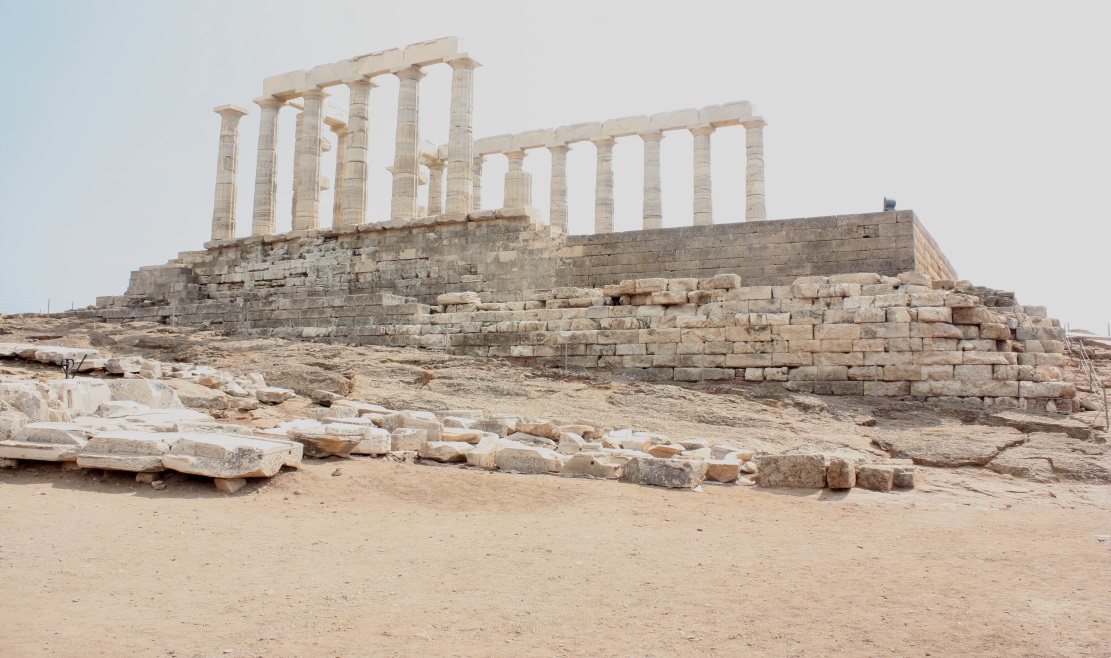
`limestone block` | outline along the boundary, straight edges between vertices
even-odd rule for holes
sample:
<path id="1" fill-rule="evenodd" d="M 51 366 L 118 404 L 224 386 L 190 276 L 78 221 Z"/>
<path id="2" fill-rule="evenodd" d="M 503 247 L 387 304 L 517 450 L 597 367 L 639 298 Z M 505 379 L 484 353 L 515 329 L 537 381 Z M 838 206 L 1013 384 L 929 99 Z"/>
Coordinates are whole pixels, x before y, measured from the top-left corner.
<path id="1" fill-rule="evenodd" d="M 65 422 L 70 420 L 70 415 L 58 400 L 51 399 L 47 388 L 28 382 L 0 382 L 0 401 L 23 414 L 31 422 Z"/>
<path id="2" fill-rule="evenodd" d="M 616 479 L 622 475 L 625 461 L 613 460 L 610 454 L 599 451 L 580 451 L 572 456 L 561 468 L 560 475 L 568 477 L 587 477 L 603 479 Z"/>
<path id="3" fill-rule="evenodd" d="M 83 468 L 96 468 L 137 472 L 157 472 L 165 470 L 162 459 L 180 438 L 180 434 L 164 432 L 121 431 L 108 431 L 99 433 L 91 437 L 76 459 L 79 466 Z"/>
<path id="4" fill-rule="evenodd" d="M 647 303 L 657 305 L 671 305 L 684 304 L 688 303 L 688 294 L 684 291 L 672 291 L 662 291 L 654 292 L 648 295 Z"/>
<path id="5" fill-rule="evenodd" d="M 507 445 L 496 450 L 495 463 L 498 470 L 522 473 L 559 473 L 563 463 L 558 453 L 551 449 L 521 445 Z"/>
<path id="6" fill-rule="evenodd" d="M 516 432 L 545 438 L 554 441 L 559 441 L 562 433 L 561 427 L 551 421 L 543 420 L 539 420 L 535 422 L 518 422 L 516 425 Z"/>
<path id="7" fill-rule="evenodd" d="M 742 280 L 740 276 L 736 274 L 724 273 L 712 276 L 705 287 L 709 289 L 723 289 L 728 290 L 742 288 Z"/>
<path id="8" fill-rule="evenodd" d="M 981 339 L 1000 340 L 1010 340 L 1012 337 L 1011 329 L 1006 324 L 994 323 L 984 323 L 980 325 L 979 335 Z"/>
<path id="9" fill-rule="evenodd" d="M 662 292 L 667 290 L 668 280 L 663 278 L 651 278 L 647 279 L 637 279 L 635 282 L 635 294 L 643 294 L 657 292 Z"/>
<path id="10" fill-rule="evenodd" d="M 932 323 L 936 322 L 947 323 L 952 323 L 952 315 L 953 309 L 942 306 L 926 306 L 917 308 L 917 320 L 920 322 Z M 890 311 L 895 309 L 888 309 Z"/>
<path id="11" fill-rule="evenodd" d="M 437 304 L 444 305 L 477 304 L 482 302 L 477 292 L 465 291 L 467 292 L 449 293 L 442 294 L 437 297 Z"/>
<path id="12" fill-rule="evenodd" d="M 240 478 L 217 478 L 213 480 L 215 488 L 220 491 L 226 493 L 235 493 L 244 487 L 247 483 L 246 479 Z"/>
<path id="13" fill-rule="evenodd" d="M 97 350 L 51 346 L 39 346 L 34 352 L 32 359 L 39 362 L 56 365 L 60 365 L 67 359 L 74 361 L 74 366 L 83 360 L 96 359 L 101 358 L 101 355 Z"/>
<path id="14" fill-rule="evenodd" d="M 764 487 L 801 488 L 824 488 L 826 484 L 826 458 L 820 454 L 788 454 L 784 455 L 761 455 L 755 459 L 759 474 L 759 485 Z"/>
<path id="15" fill-rule="evenodd" d="M 283 388 L 273 387 L 261 387 L 253 390 L 253 395 L 260 402 L 270 404 L 279 404 L 295 397 L 296 393 L 292 390 Z"/>
<path id="16" fill-rule="evenodd" d="M 893 484 L 894 488 L 911 489 L 915 487 L 916 470 L 916 466 L 912 465 L 899 465 L 894 467 Z"/>
<path id="17" fill-rule="evenodd" d="M 13 434 L 11 439 L 0 441 L 0 458 L 66 462 L 74 461 L 87 442 L 90 431 L 79 424 L 44 422 L 27 424 Z"/>
<path id="18" fill-rule="evenodd" d="M 496 466 L 496 453 L 503 440 L 491 435 L 487 435 L 466 454 L 465 458 L 468 465 L 487 470 L 493 470 Z"/>
<path id="19" fill-rule="evenodd" d="M 391 431 L 391 451 L 418 451 L 422 445 L 429 440 L 427 430 L 421 429 L 400 427 Z"/>
<path id="20" fill-rule="evenodd" d="M 705 461 L 707 468 L 705 478 L 706 480 L 725 483 L 736 482 L 740 476 L 740 469 L 741 463 L 735 460 L 715 459 L 709 459 Z"/>
<path id="21" fill-rule="evenodd" d="M 9 439 L 21 430 L 30 421 L 25 414 L 10 407 L 5 407 L 0 404 L 0 409 L 7 408 L 7 411 L 0 411 L 0 440 L 5 440 Z"/>
<path id="22" fill-rule="evenodd" d="M 288 439 L 304 445 L 304 455 L 311 457 L 320 458 L 331 456 L 348 457 L 358 448 L 364 439 L 374 440 L 373 428 L 337 423 L 311 428 L 293 428 L 288 433 Z"/>
<path id="23" fill-rule="evenodd" d="M 121 379 L 117 380 L 106 380 L 111 393 L 111 401 L 133 401 L 147 406 L 154 409 L 180 409 L 184 407 L 173 388 L 161 381 L 138 379 Z"/>
<path id="24" fill-rule="evenodd" d="M 483 418 L 476 421 L 472 429 L 474 429 L 489 433 L 493 433 L 500 437 L 504 437 L 516 431 L 516 426 L 520 419 L 516 417 L 492 417 L 490 418 Z"/>
<path id="25" fill-rule="evenodd" d="M 431 413 L 427 415 L 431 417 L 421 417 L 418 412 L 403 411 L 385 415 L 381 421 L 381 426 L 391 431 L 401 428 L 421 429 L 425 430 L 429 441 L 437 441 L 441 440 L 442 426 Z"/>
<path id="26" fill-rule="evenodd" d="M 918 285 L 932 287 L 932 279 L 929 277 L 915 271 L 907 271 L 896 276 L 900 285 Z"/>
<path id="27" fill-rule="evenodd" d="M 301 447 L 289 441 L 265 440 L 230 434 L 200 433 L 183 433 L 171 446 L 169 452 L 161 457 L 164 468 L 181 472 L 218 478 L 271 477 L 279 472 L 283 465 L 298 465 L 300 461 Z"/>
<path id="28" fill-rule="evenodd" d="M 846 489 L 851 489 L 856 483 L 856 470 L 855 463 L 851 460 L 835 456 L 829 458 L 826 468 L 826 477 L 829 488 L 837 490 Z"/>
<path id="29" fill-rule="evenodd" d="M 894 481 L 895 467 L 887 465 L 867 464 L 861 466 L 857 471 L 857 477 L 856 486 L 859 487 L 879 491 L 891 491 Z"/>
<path id="30" fill-rule="evenodd" d="M 1018 383 L 1018 396 L 1026 398 L 1072 398 L 1076 396 L 1076 390 L 1075 385 L 1069 382 L 1044 382 L 1022 381 Z"/>
<path id="31" fill-rule="evenodd" d="M 90 414 L 95 412 L 101 404 L 111 400 L 111 392 L 108 386 L 103 380 L 86 378 L 73 378 L 75 379 L 53 380 L 46 383 L 52 397 L 57 399 L 72 414 Z"/>
<path id="32" fill-rule="evenodd" d="M 108 358 L 106 361 L 105 368 L 107 372 L 112 374 L 139 373 L 142 368 L 142 358 L 137 356 L 128 357 Z"/>
<path id="33" fill-rule="evenodd" d="M 390 432 L 384 429 L 375 427 L 367 427 L 362 433 L 357 446 L 352 450 L 351 454 L 366 455 L 380 455 L 389 453 L 392 449 L 392 437 Z"/>
<path id="34" fill-rule="evenodd" d="M 675 457 L 685 450 L 684 446 L 676 444 L 656 444 L 652 445 L 645 445 L 641 450 L 651 456 L 665 459 Z"/>
<path id="35" fill-rule="evenodd" d="M 626 463 L 621 477 L 622 481 L 640 484 L 673 488 L 693 488 L 701 485 L 706 476 L 707 463 L 703 461 L 672 459 L 661 459 L 648 456 L 633 457 Z"/>
<path id="36" fill-rule="evenodd" d="M 424 459 L 443 463 L 450 462 L 463 462 L 467 460 L 467 455 L 474 447 L 469 443 L 450 441 L 427 441 L 418 448 L 418 456 Z"/>

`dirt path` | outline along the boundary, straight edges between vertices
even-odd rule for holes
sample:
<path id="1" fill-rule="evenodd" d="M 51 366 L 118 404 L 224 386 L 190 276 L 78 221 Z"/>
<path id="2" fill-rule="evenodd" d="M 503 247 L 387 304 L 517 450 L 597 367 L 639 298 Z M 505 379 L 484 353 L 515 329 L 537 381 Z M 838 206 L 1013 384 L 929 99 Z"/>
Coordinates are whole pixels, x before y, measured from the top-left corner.
<path id="1" fill-rule="evenodd" d="M 0 471 L 0 654 L 15 656 L 205 656 L 554 655 L 618 656 L 719 655 L 884 655 L 1107 656 L 1111 641 L 1111 543 L 1096 540 L 1110 529 L 1105 486 L 1032 484 L 968 469 L 937 472 L 914 493 L 881 494 L 859 490 L 840 495 L 707 486 L 703 493 L 670 491 L 611 482 L 503 474 L 366 459 L 318 462 L 227 498 L 205 481 L 174 476 L 162 492 L 134 483 L 126 474 L 66 473 L 54 466 Z"/>

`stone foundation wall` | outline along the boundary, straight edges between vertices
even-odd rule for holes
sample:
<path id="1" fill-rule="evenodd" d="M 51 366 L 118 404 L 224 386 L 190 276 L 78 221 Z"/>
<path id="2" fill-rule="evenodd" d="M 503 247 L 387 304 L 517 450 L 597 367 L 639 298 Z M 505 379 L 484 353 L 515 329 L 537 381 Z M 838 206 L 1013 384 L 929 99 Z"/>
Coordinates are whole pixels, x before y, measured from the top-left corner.
<path id="1" fill-rule="evenodd" d="M 181 306 L 207 302 L 244 304 L 281 297 L 290 299 L 367 294 L 399 295 L 430 304 L 443 292 L 477 291 L 488 302 L 513 302 L 559 286 L 592 287 L 628 279 L 659 277 L 706 277 L 721 273 L 739 274 L 751 285 L 787 285 L 800 276 L 869 272 L 891 275 L 914 270 L 939 279 L 955 279 L 955 273 L 911 211 L 817 218 L 685 227 L 584 236 L 567 236 L 538 220 L 524 207 L 468 214 L 457 214 L 211 242 L 205 251 L 186 252 L 165 265 L 143 268 L 133 273 L 125 296 L 98 298 L 98 306 L 119 309 L 151 304 Z"/>

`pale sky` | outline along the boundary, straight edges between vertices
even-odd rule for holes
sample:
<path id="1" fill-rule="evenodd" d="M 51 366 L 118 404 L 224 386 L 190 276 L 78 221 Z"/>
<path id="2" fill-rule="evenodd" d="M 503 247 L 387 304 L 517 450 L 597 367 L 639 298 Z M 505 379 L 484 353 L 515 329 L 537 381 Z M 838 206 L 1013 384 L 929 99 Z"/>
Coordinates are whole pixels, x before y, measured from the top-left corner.
<path id="1" fill-rule="evenodd" d="M 17 312 L 91 304 L 96 296 L 123 294 L 131 271 L 201 247 L 210 235 L 220 117 L 211 108 L 230 103 L 250 108 L 240 131 L 238 234 L 250 233 L 259 111 L 254 103 L 267 76 L 443 36 L 458 36 L 477 61 L 475 136 L 479 137 L 747 99 L 766 120 L 765 157 L 770 220 L 878 211 L 886 194 L 917 213 L 963 279 L 1016 292 L 1021 303 L 1047 306 L 1061 321 L 1103 333 L 1111 319 L 1105 272 L 1110 213 L 1102 195 L 1111 179 L 1111 124 L 1108 120 L 1111 4 L 1096 2 L 811 2 L 378 2 L 232 2 L 17 2 L 0 1 L 0 238 L 0 312 Z M 398 83 L 385 75 L 371 94 L 370 221 L 387 220 Z M 726 127 L 712 136 L 715 222 L 744 221 L 744 129 Z M 691 224 L 691 141 L 690 134 L 668 133 L 662 149 L 665 227 Z M 640 139 L 619 139 L 615 152 L 617 230 L 639 226 L 642 171 Z M 571 233 L 587 233 L 593 225 L 594 149 L 581 143 L 569 155 Z M 421 137 L 442 144 L 447 140 L 450 68 L 439 64 L 421 83 Z M 278 229 L 289 230 L 294 110 L 281 113 Z M 534 205 L 548 216 L 548 152 L 534 150 L 525 163 L 534 181 Z M 492 157 L 484 175 L 484 207 L 500 207 L 505 159 Z M 322 194 L 322 225 L 330 224 L 332 194 Z M 334 175 L 334 151 L 323 156 L 322 173 Z M 335 87 L 333 100 L 346 105 L 346 91 Z"/>

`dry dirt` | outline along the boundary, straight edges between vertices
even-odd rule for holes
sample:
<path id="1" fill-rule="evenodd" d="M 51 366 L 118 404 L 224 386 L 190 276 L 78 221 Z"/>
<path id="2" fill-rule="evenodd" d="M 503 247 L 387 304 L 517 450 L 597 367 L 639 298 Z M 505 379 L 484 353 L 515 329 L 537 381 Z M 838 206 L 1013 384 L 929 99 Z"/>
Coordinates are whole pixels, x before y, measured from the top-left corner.
<path id="1" fill-rule="evenodd" d="M 790 395 L 773 388 L 734 386 L 682 387 L 615 381 L 427 352 L 252 340 L 153 325 L 90 325 L 53 318 L 0 319 L 0 341 L 63 344 L 268 374 L 268 379 L 353 385 L 350 397 L 398 408 L 477 408 L 565 418 L 585 417 L 681 437 L 704 437 L 774 451 L 806 444 L 825 450 L 886 456 L 893 444 L 937 459 L 1005 460 L 1004 474 L 979 466 L 921 468 L 918 489 L 889 495 L 854 489 L 849 494 L 706 485 L 703 492 L 679 492 L 619 483 L 485 472 L 380 459 L 315 460 L 228 497 L 203 479 L 172 474 L 161 492 L 124 475 L 29 465 L 0 473 L 0 656 L 39 656 L 696 655 L 888 655 L 1111 656 L 1111 528 L 1108 454 L 1100 432 L 1083 441 L 1042 425 L 1000 426 L 981 410 L 894 401 Z M 260 427 L 309 412 L 302 400 L 228 418 Z M 51 369 L 0 360 L 0 373 L 61 376 Z"/>

